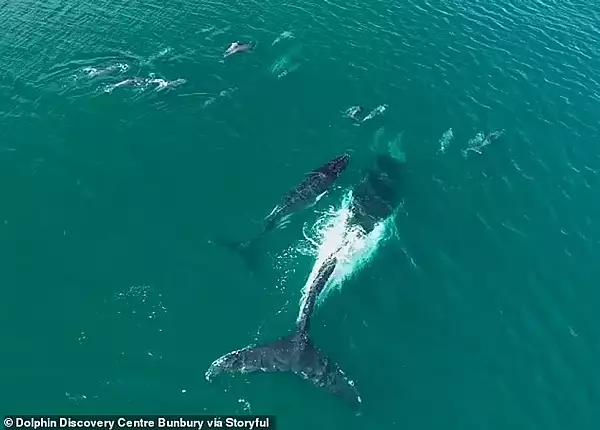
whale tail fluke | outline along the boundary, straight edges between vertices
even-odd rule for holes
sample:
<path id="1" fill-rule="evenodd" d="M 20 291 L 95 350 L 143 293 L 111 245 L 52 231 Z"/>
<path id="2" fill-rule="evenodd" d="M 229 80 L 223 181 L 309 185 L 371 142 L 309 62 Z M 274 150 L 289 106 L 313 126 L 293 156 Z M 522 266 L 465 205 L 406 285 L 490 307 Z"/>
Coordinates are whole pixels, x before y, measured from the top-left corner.
<path id="1" fill-rule="evenodd" d="M 259 346 L 251 345 L 245 348 L 228 353 L 214 361 L 205 374 L 206 380 L 210 381 L 216 375 L 226 372 L 230 373 L 277 372 L 292 372 L 320 387 L 324 388 L 331 393 L 345 399 L 358 413 L 361 403 L 361 398 L 353 383 L 339 367 L 336 363 L 326 356 L 312 344 L 306 333 L 302 332 L 297 332 L 273 342 Z"/>

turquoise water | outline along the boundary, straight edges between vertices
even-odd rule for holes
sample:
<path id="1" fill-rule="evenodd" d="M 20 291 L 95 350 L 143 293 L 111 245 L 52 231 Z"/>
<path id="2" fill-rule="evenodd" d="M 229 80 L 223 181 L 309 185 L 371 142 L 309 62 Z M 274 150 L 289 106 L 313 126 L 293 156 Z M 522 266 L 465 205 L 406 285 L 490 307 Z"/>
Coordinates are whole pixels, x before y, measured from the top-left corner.
<path id="1" fill-rule="evenodd" d="M 590 1 L 441 1 L 203 2 L 16 1 L 0 2 L 0 305 L 2 350 L 0 354 L 0 413 L 277 413 L 280 428 L 409 429 L 600 429 L 600 334 L 600 271 L 599 134 L 600 6 Z M 342 193 L 360 178 L 375 140 L 390 141 L 400 134 L 407 159 L 404 205 L 396 220 L 399 238 L 384 245 L 372 262 L 322 305 L 313 324 L 313 339 L 355 379 L 365 404 L 363 416 L 355 417 L 344 403 L 292 375 L 256 375 L 220 378 L 208 385 L 203 374 L 214 358 L 249 343 L 267 341 L 292 330 L 301 290 L 313 261 L 295 252 L 303 224 L 316 221 L 317 211 L 339 203 Z M 259 222 L 285 192 L 307 172 L 347 149 L 354 149 L 352 163 L 335 191 L 269 239 L 260 272 L 252 274 L 237 257 L 208 243 L 217 235 L 245 238 L 259 231 Z M 151 87 L 105 88 L 129 77 L 187 79 L 186 84 L 160 92 Z M 355 104 L 390 106 L 383 115 L 355 127 L 341 112 Z M 504 134 L 479 152 L 464 150 L 477 133 L 504 130 Z M 256 42 L 255 50 L 222 60 L 223 51 L 235 40 Z M 118 64 L 127 65 L 100 76 L 90 76 L 83 68 L 103 69 Z M 454 136 L 446 150 L 440 153 L 440 137 L 451 127 Z M 296 36 L 270 46 L 284 30 Z"/>

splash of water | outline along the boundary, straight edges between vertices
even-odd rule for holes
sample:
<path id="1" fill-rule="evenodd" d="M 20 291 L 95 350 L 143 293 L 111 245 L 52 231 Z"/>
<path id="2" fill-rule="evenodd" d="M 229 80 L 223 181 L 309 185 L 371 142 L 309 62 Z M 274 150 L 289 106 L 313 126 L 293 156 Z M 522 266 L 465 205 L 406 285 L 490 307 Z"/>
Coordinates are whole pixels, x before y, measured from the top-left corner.
<path id="1" fill-rule="evenodd" d="M 338 261 L 334 271 L 318 299 L 319 304 L 323 302 L 333 290 L 339 289 L 346 280 L 350 278 L 371 261 L 379 247 L 390 235 L 393 215 L 377 224 L 371 232 L 366 234 L 360 226 L 349 224 L 352 215 L 351 206 L 353 195 L 351 190 L 344 195 L 341 205 L 338 209 L 332 208 L 318 219 L 311 230 L 311 234 L 305 234 L 308 243 L 312 244 L 312 253 L 315 257 L 315 263 L 303 289 L 301 304 L 305 301 L 308 289 L 324 262 L 332 253 L 337 252 Z"/>
<path id="2" fill-rule="evenodd" d="M 451 129 L 450 127 L 446 132 L 445 131 L 439 140 L 439 146 L 438 153 L 441 154 L 445 153 L 452 140 L 454 136 L 452 127 Z"/>

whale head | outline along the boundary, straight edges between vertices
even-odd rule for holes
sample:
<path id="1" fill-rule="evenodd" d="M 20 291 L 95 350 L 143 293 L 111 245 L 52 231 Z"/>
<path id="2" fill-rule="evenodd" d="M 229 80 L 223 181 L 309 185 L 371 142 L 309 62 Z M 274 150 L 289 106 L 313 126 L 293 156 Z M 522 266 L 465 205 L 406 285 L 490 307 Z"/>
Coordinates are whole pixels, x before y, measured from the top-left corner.
<path id="1" fill-rule="evenodd" d="M 338 177 L 340 176 L 342 172 L 346 169 L 349 163 L 350 159 L 350 154 L 346 153 L 342 155 L 335 158 L 330 161 L 322 168 L 322 172 L 329 176 Z"/>

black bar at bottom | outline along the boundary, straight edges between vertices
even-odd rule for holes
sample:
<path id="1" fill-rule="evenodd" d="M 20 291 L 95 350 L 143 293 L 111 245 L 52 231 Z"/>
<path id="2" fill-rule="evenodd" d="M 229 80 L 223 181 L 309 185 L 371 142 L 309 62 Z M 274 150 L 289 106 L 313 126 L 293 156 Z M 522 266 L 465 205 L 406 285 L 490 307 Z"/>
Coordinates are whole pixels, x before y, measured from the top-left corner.
<path id="1" fill-rule="evenodd" d="M 276 429 L 276 417 L 271 415 L 143 415 L 10 415 L 4 417 L 4 430 L 70 429 L 132 430 L 137 429 L 181 429 L 200 430 L 223 429 L 236 429 L 247 430 Z"/>

